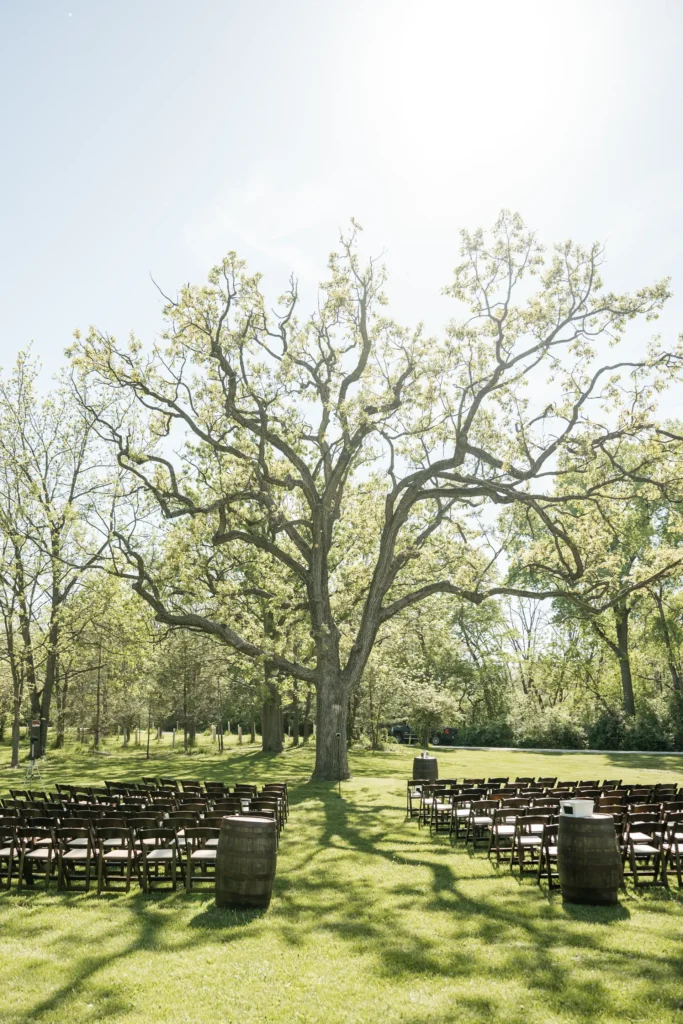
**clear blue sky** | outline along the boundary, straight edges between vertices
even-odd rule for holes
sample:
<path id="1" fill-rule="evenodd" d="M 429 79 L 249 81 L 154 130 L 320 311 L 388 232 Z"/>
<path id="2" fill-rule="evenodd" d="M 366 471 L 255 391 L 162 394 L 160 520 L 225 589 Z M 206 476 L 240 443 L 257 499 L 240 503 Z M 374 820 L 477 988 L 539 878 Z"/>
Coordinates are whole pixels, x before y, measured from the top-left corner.
<path id="1" fill-rule="evenodd" d="M 386 250 L 393 313 L 408 323 L 423 319 L 434 329 L 449 313 L 439 293 L 457 259 L 458 229 L 492 222 L 501 206 L 516 208 L 544 239 L 606 240 L 608 248 L 607 284 L 632 288 L 665 274 L 672 275 L 676 296 L 659 329 L 673 335 L 683 328 L 683 60 L 683 3 L 600 0 L 567 3 L 358 0 L 191 0 L 4 0 L 0 5 L 0 239 L 0 363 L 6 367 L 31 339 L 49 371 L 56 369 L 76 325 L 150 337 L 159 325 L 159 300 L 149 274 L 169 291 L 185 280 L 200 280 L 225 251 L 234 247 L 265 274 L 266 287 L 277 295 L 293 268 L 311 294 L 341 225 L 353 215 L 364 225 L 367 250 Z"/>

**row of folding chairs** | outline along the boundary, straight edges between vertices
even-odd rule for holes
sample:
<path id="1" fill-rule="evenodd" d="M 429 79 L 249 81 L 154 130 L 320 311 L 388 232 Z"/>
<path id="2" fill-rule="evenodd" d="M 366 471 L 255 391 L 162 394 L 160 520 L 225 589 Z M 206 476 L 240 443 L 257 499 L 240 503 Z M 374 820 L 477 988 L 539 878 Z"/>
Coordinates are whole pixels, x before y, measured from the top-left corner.
<path id="1" fill-rule="evenodd" d="M 5 820 L 0 826 L 0 887 L 9 889 L 15 880 L 20 890 L 26 884 L 33 886 L 41 880 L 47 890 L 54 879 L 58 889 L 89 891 L 94 875 L 97 879 L 97 891 L 129 891 L 134 877 L 145 892 L 167 887 L 176 890 L 179 877 L 189 893 L 199 881 L 215 886 L 215 868 L 220 825 L 215 822 L 198 825 L 192 820 L 179 829 L 177 821 L 160 825 L 153 822 L 112 823 L 105 821 L 92 824 L 86 820 L 51 827 L 46 825 L 9 828 Z"/>
<path id="2" fill-rule="evenodd" d="M 160 881 L 160 868 L 175 889 L 178 870 L 189 891 L 194 885 L 198 867 L 201 877 L 208 873 L 211 881 L 223 814 L 201 816 L 197 813 L 175 811 L 165 816 L 151 812 L 136 813 L 128 816 L 94 817 L 65 816 L 61 819 L 0 816 L 0 884 L 9 889 L 15 876 L 19 886 L 35 884 L 35 874 L 42 875 L 46 888 L 55 877 L 58 887 L 74 888 L 79 879 L 89 891 L 93 867 L 97 866 L 98 892 L 114 887 L 109 883 L 122 880 L 120 874 L 111 875 L 114 867 L 125 861 L 126 891 L 129 887 L 133 866 L 143 890 L 148 891 Z M 275 809 L 251 806 L 240 815 L 276 818 Z"/>
<path id="3" fill-rule="evenodd" d="M 487 845 L 489 858 L 495 856 L 497 865 L 507 859 L 511 870 L 517 867 L 522 875 L 529 870 L 535 871 L 539 882 L 543 877 L 555 888 L 557 847 L 557 820 L 561 799 L 545 795 L 508 796 L 495 789 L 468 789 L 444 781 L 423 786 L 419 812 L 420 823 L 429 822 L 430 831 L 447 832 L 451 838 L 462 839 L 474 849 L 483 844 Z M 612 815 L 622 857 L 623 875 L 631 875 L 635 884 L 668 885 L 668 872 L 675 871 L 679 887 L 683 882 L 681 871 L 681 855 L 683 851 L 683 800 L 660 800 L 644 804 L 606 797 L 597 797 L 595 810 Z M 657 796 L 673 796 L 667 787 L 662 787 Z M 636 798 L 641 787 L 629 787 Z"/>
<path id="4" fill-rule="evenodd" d="M 617 802 L 645 803 L 658 800 L 662 802 L 676 799 L 678 788 L 676 783 L 655 783 L 647 787 L 641 784 L 625 785 L 618 779 L 606 780 L 601 783 L 595 780 L 562 780 L 552 777 L 533 778 L 519 777 L 512 781 L 506 778 L 488 778 L 443 779 L 436 781 L 408 780 L 406 795 L 406 817 L 419 819 L 422 824 L 426 821 L 425 798 L 428 802 L 434 790 L 447 792 L 482 791 L 485 795 L 498 798 L 526 797 L 530 800 L 579 798 Z"/>
<path id="5" fill-rule="evenodd" d="M 279 831 L 283 828 L 288 816 L 289 804 L 286 784 L 265 784 L 260 793 L 256 785 L 241 785 L 229 793 L 204 794 L 176 791 L 166 794 L 162 791 L 104 795 L 71 787 L 67 790 L 63 788 L 54 792 L 13 790 L 11 796 L 1 799 L 0 811 L 16 810 L 37 815 L 59 816 L 66 810 L 76 809 L 76 813 L 100 816 L 113 810 L 125 814 L 152 808 L 166 813 L 183 809 L 203 813 L 239 813 L 253 804 L 265 808 L 271 806 L 275 809 Z"/>

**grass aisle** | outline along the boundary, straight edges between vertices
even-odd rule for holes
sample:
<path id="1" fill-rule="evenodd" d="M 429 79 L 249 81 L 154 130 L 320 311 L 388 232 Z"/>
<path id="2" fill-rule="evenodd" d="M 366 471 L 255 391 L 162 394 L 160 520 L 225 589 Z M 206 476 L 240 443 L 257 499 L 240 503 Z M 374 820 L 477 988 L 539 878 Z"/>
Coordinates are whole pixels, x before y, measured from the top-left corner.
<path id="1" fill-rule="evenodd" d="M 286 778 L 292 783 L 290 821 L 282 837 L 274 899 L 267 914 L 217 911 L 210 895 L 87 895 L 13 891 L 0 894 L 0 1021 L 4 1024 L 35 1022 L 275 1022 L 406 1022 L 412 1024 L 459 1022 L 650 1021 L 683 1023 L 683 901 L 676 888 L 634 894 L 631 885 L 618 908 L 564 908 L 561 899 L 490 865 L 484 853 L 470 854 L 404 820 L 404 789 L 413 751 L 352 754 L 353 781 L 343 784 L 341 801 L 334 786 L 306 784 L 313 752 L 298 748 L 268 759 L 247 746 L 217 757 L 209 749 L 188 758 L 169 749 L 156 751 L 151 765 L 136 748 L 105 758 L 83 752 L 51 756 L 42 773 L 45 785 L 57 779 L 82 783 L 150 774 L 265 781 Z M 440 753 L 441 775 L 558 774 L 568 777 L 619 777 L 636 782 L 659 775 L 683 781 L 681 758 L 613 755 L 548 755 L 461 751 Z M 0 790 L 19 785 L 17 773 L 1 768 Z"/>

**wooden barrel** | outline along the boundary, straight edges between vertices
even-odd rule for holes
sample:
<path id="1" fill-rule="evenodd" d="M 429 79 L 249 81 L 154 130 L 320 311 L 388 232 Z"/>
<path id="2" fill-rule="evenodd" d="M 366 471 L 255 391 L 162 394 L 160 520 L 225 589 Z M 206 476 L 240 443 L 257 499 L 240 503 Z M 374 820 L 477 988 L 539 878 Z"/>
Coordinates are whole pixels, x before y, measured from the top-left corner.
<path id="1" fill-rule="evenodd" d="M 560 814 L 558 834 L 558 870 L 563 899 L 568 902 L 597 905 L 610 905 L 618 902 L 618 890 L 621 879 L 621 860 L 613 817 L 607 814 L 594 814 L 584 817 Z"/>
<path id="2" fill-rule="evenodd" d="M 414 758 L 413 765 L 413 779 L 423 781 L 433 781 L 438 779 L 438 762 L 437 758 L 430 756 L 425 757 L 419 756 Z"/>
<path id="3" fill-rule="evenodd" d="M 223 817 L 216 858 L 216 905 L 220 907 L 248 907 L 267 908 L 270 902 L 277 861 L 277 825 L 274 818 L 236 815 Z"/>

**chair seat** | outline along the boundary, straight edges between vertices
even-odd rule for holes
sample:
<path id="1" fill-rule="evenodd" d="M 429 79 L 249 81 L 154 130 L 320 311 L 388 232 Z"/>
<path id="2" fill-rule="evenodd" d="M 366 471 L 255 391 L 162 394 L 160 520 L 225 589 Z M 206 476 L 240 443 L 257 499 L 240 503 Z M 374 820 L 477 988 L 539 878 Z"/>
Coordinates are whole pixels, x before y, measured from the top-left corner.
<path id="1" fill-rule="evenodd" d="M 88 840 L 85 838 L 78 838 L 68 842 L 69 847 L 74 848 L 78 847 L 81 848 L 88 846 Z"/>
<path id="2" fill-rule="evenodd" d="M 14 852 L 12 847 L 7 847 L 3 848 L 0 848 L 0 858 L 9 858 Z"/>
<path id="3" fill-rule="evenodd" d="M 477 816 L 476 815 L 472 818 L 474 826 L 492 825 L 492 818 L 488 816 Z"/>
<path id="4" fill-rule="evenodd" d="M 160 861 L 169 861 L 173 859 L 175 855 L 175 851 L 165 848 L 149 850 L 146 855 L 148 862 L 149 860 Z"/>
<path id="5" fill-rule="evenodd" d="M 551 846 L 553 845 L 546 847 L 547 851 L 547 852 L 550 857 L 557 857 L 557 854 L 558 850 L 557 846 Z"/>
<path id="6" fill-rule="evenodd" d="M 469 808 L 457 808 L 455 814 L 456 812 L 456 817 L 461 818 L 469 818 L 470 814 Z"/>
<path id="7" fill-rule="evenodd" d="M 118 847 L 120 848 L 109 850 L 101 856 L 104 861 L 120 861 L 127 860 L 130 853 L 132 859 L 139 855 L 139 851 L 135 849 L 130 850 Z"/>
<path id="8" fill-rule="evenodd" d="M 213 839 L 212 837 L 212 839 L 208 839 L 206 845 L 210 848 L 217 848 L 219 843 L 219 842 L 218 838 Z"/>
<path id="9" fill-rule="evenodd" d="M 46 860 L 52 855 L 53 851 L 51 847 L 43 846 L 34 849 L 26 854 L 26 859 L 35 859 L 39 860 L 41 859 Z"/>
<path id="10" fill-rule="evenodd" d="M 650 835 L 646 833 L 638 832 L 633 832 L 629 834 L 629 842 L 634 843 L 648 843 L 650 839 Z"/>
<path id="11" fill-rule="evenodd" d="M 81 849 L 72 849 L 62 855 L 62 861 L 84 861 L 92 856 L 92 851 Z"/>
<path id="12" fill-rule="evenodd" d="M 194 861 L 215 861 L 217 856 L 217 849 L 209 849 L 203 848 L 193 852 L 190 858 Z"/>
<path id="13" fill-rule="evenodd" d="M 436 810 L 440 812 L 445 812 L 451 809 L 451 803 L 438 803 L 434 805 Z"/>
<path id="14" fill-rule="evenodd" d="M 536 835 L 521 835 L 519 838 L 520 845 L 529 846 L 534 846 L 541 845 L 542 840 L 540 836 Z"/>
<path id="15" fill-rule="evenodd" d="M 637 856 L 651 856 L 659 853 L 660 852 L 658 848 L 648 843 L 636 843 L 631 846 L 633 853 Z"/>
<path id="16" fill-rule="evenodd" d="M 515 825 L 495 825 L 492 830 L 495 835 L 514 835 L 515 829 Z"/>

